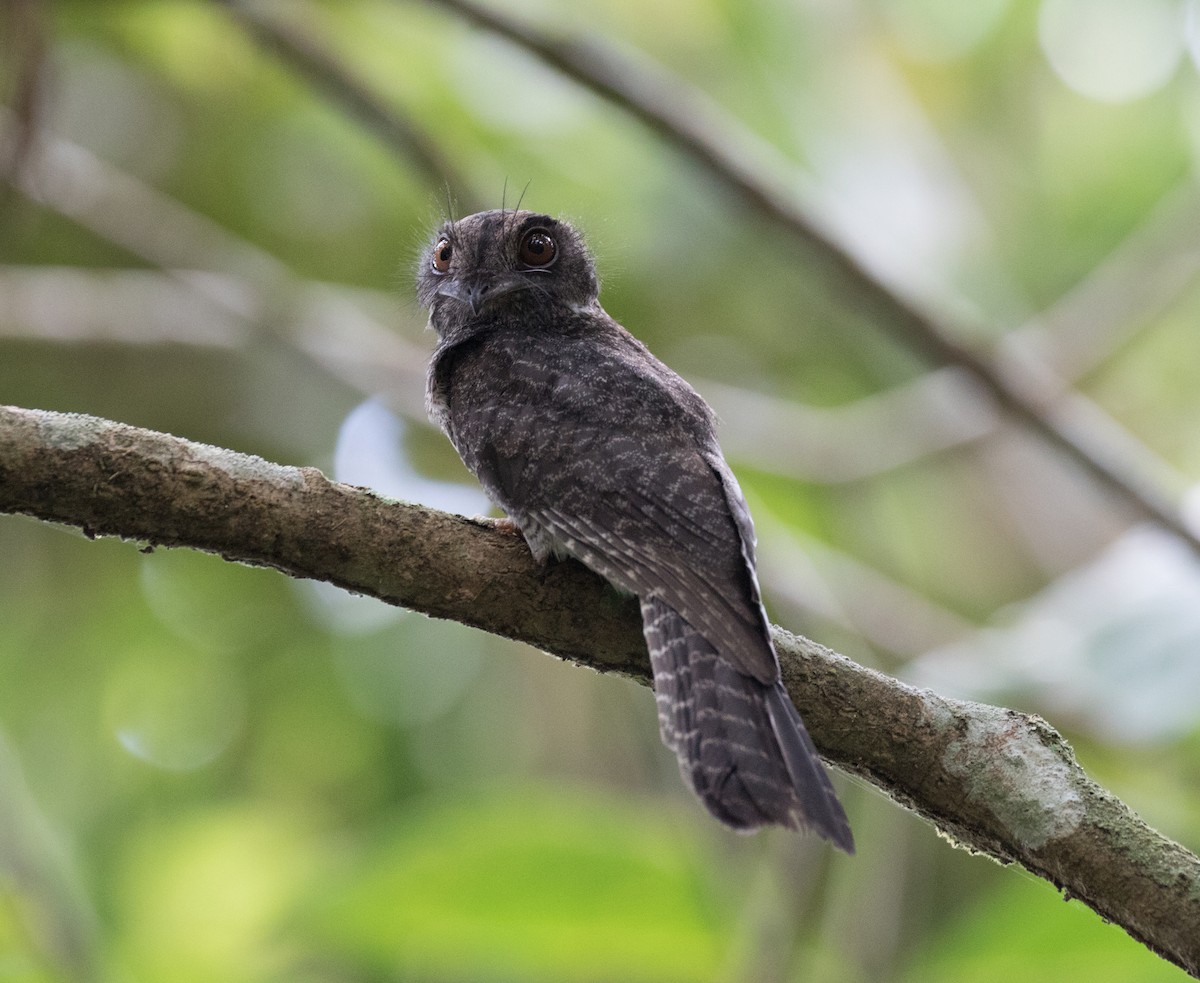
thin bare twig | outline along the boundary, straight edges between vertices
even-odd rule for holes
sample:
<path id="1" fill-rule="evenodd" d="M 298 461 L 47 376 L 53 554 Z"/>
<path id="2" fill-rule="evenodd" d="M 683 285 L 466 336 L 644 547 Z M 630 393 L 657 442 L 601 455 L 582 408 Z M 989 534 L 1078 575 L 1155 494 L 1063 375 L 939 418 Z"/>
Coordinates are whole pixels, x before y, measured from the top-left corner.
<path id="1" fill-rule="evenodd" d="M 174 321 L 191 331 L 271 333 L 334 377 L 372 395 L 382 391 L 411 418 L 424 420 L 424 363 L 426 356 L 349 298 L 349 294 L 302 279 L 277 257 L 71 142 L 42 133 L 38 170 L 23 173 L 17 186 L 22 193 L 162 269 L 165 275 L 198 300 L 203 313 L 178 313 Z M 132 290 L 134 284 L 76 270 L 57 274 L 91 290 Z M 40 318 L 61 314 L 70 294 L 58 293 L 52 312 L 41 311 Z M 121 275 L 150 290 L 149 274 L 127 272 Z M 136 325 L 103 327 L 110 336 L 122 330 L 126 336 Z M 0 107 L 0 144 L 8 131 L 6 115 Z M 26 276 L 25 284 L 35 291 L 42 276 Z M 93 323 L 104 319 L 93 310 L 88 317 Z"/>
<path id="2" fill-rule="evenodd" d="M 419 126 L 395 109 L 387 106 L 330 51 L 296 25 L 273 18 L 238 0 L 211 0 L 226 9 L 260 45 L 271 50 L 292 69 L 362 122 L 365 128 L 417 167 L 430 187 L 441 188 L 474 211 L 477 198 L 466 179 Z"/>
<path id="3" fill-rule="evenodd" d="M 1017 358 L 1042 360 L 1065 380 L 1074 381 L 1095 370 L 1147 326 L 1156 323 L 1200 278 L 1200 252 L 1195 247 L 1195 231 L 1200 223 L 1200 192 L 1190 174 L 1160 198 L 1142 223 L 1134 229 L 1078 283 L 1051 306 L 1035 315 L 1023 326 L 1004 335 L 999 344 L 1000 351 L 1017 351 Z"/>
<path id="4" fill-rule="evenodd" d="M 1200 536 L 1187 523 L 1167 494 L 1130 464 L 1124 452 L 1090 427 L 1084 414 L 1059 411 L 1065 406 L 1059 388 L 1045 385 L 1042 373 L 1026 377 L 957 341 L 950 327 L 881 283 L 796 201 L 792 192 L 762 160 L 742 150 L 763 143 L 696 90 L 664 72 L 622 57 L 589 39 L 556 39 L 497 11 L 466 0 L 426 0 L 529 51 L 551 67 L 634 116 L 666 142 L 676 147 L 752 210 L 804 246 L 831 292 L 934 364 L 959 366 L 971 373 L 981 391 L 1015 419 L 1065 454 L 1137 515 L 1167 529 L 1200 554 Z"/>
<path id="5" fill-rule="evenodd" d="M 616 671 L 647 684 L 650 674 L 635 600 L 618 595 L 577 563 L 563 563 L 542 571 L 520 541 L 484 523 L 382 499 L 367 491 L 331 482 L 316 470 L 283 467 L 249 456 L 91 417 L 0 407 L 0 511 L 78 526 L 90 536 L 113 535 L 158 545 L 188 547 L 336 585 L 522 641 L 600 671 Z M 946 699 L 861 667 L 814 643 L 776 628 L 785 681 L 823 754 L 930 820 L 959 844 L 1006 862 L 1016 862 L 1059 887 L 1193 975 L 1200 974 L 1200 858 L 1154 831 L 1084 774 L 1064 740 L 1041 719 L 994 707 Z"/>
<path id="6" fill-rule="evenodd" d="M 13 122 L 9 139 L 0 143 L 0 174 L 10 186 L 15 183 L 15 178 L 30 161 L 44 110 L 47 53 L 51 31 L 47 5 L 33 0 L 0 0 L 0 103 L 11 105 Z M 0 230 L 10 223 L 8 214 L 13 206 L 8 190 L 0 189 Z"/>

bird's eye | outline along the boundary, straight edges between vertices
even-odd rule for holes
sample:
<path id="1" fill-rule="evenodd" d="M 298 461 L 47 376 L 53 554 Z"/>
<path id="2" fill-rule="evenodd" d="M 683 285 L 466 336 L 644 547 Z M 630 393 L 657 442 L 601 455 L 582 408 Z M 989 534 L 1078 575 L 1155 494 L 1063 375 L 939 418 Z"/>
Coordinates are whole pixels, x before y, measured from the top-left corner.
<path id="1" fill-rule="evenodd" d="M 521 242 L 519 257 L 521 263 L 528 267 L 539 268 L 546 268 L 555 260 L 557 253 L 557 248 L 553 238 L 545 229 L 533 229 L 526 233 Z"/>
<path id="2" fill-rule="evenodd" d="M 453 253 L 453 247 L 449 240 L 441 237 L 435 246 L 432 258 L 432 266 L 435 271 L 439 273 L 445 273 L 449 271 L 450 263 Z"/>

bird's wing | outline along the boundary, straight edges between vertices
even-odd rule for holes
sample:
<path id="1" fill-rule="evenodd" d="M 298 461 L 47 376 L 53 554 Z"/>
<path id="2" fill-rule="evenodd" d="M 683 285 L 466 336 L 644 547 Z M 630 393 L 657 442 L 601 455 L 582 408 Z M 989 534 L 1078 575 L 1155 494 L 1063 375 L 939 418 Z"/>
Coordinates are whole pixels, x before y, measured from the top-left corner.
<path id="1" fill-rule="evenodd" d="M 769 684 L 778 679 L 778 667 L 754 576 L 753 533 L 745 503 L 712 435 L 709 411 L 692 389 L 618 328 L 606 338 L 558 339 L 550 351 L 534 336 L 521 349 L 499 340 L 462 346 L 446 394 L 452 441 L 495 502 L 506 510 L 538 553 L 552 547 L 575 557 L 623 590 L 670 605 L 740 671 Z"/>
<path id="2" fill-rule="evenodd" d="M 521 511 L 572 555 L 615 584 L 643 598 L 658 598 L 675 610 L 739 670 L 768 684 L 778 679 L 778 668 L 753 569 L 753 541 L 747 509 L 718 451 L 705 451 L 667 435 L 643 434 L 636 438 L 618 435 L 592 451 L 607 447 L 595 467 L 578 469 L 577 477 L 586 476 L 586 481 L 547 481 Z"/>

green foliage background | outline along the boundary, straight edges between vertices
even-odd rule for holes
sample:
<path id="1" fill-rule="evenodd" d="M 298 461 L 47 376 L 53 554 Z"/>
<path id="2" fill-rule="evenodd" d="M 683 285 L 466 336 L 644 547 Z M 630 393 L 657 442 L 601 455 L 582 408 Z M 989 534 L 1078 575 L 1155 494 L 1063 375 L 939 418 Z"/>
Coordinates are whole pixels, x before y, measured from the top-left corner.
<path id="1" fill-rule="evenodd" d="M 565 666 L 503 641 L 204 556 L 139 550 L 12 518 L 0 518 L 0 981 L 772 981 L 1162 981 L 1184 976 L 1043 883 L 957 851 L 870 789 L 840 780 L 860 845 L 853 860 L 777 831 L 742 839 L 717 828 L 684 792 L 643 688 Z M 1050 606 L 1064 645 L 1000 678 L 971 645 L 1021 621 L 1019 604 L 1091 565 L 1127 528 L 1127 517 L 1032 439 L 1011 428 L 875 470 L 866 448 L 911 438 L 910 423 L 875 400 L 928 381 L 929 367 L 870 322 L 801 253 L 623 113 L 431 4 L 281 2 L 262 8 L 309 33 L 439 148 L 478 198 L 567 215 L 589 232 L 605 280 L 604 305 L 704 392 L 722 391 L 727 418 L 765 394 L 770 409 L 726 442 L 758 520 L 768 604 L 775 619 L 884 670 L 1042 713 L 1071 737 L 1086 768 L 1163 831 L 1191 845 L 1200 840 L 1200 765 L 1195 718 L 1166 699 L 1197 703 L 1187 596 L 1094 632 Z M 1107 1 L 1094 7 L 1175 19 L 1174 57 L 1155 84 L 1108 102 L 1091 96 L 1053 58 L 1051 14 L 1084 14 L 1061 0 L 953 4 L 924 0 L 588 0 L 573 4 L 504 3 L 543 29 L 586 35 L 653 60 L 699 87 L 755 134 L 801 195 L 896 287 L 950 318 L 964 341 L 988 347 L 1029 324 L 1051 328 L 1049 355 L 1083 354 L 1074 382 L 1179 489 L 1200 470 L 1196 264 L 1200 85 L 1184 41 L 1195 42 L 1196 3 Z M 284 66 L 214 3 L 61 1 L 45 9 L 40 118 L 47 131 L 374 313 L 412 346 L 431 347 L 412 296 L 410 264 L 445 208 L 445 190 Z M 393 391 L 364 392 L 297 340 L 306 305 L 269 293 L 251 263 L 217 269 L 258 289 L 261 302 L 214 340 L 183 327 L 209 317 L 209 302 L 151 304 L 152 291 L 193 282 L 165 274 L 178 241 L 156 258 L 85 217 L 96 190 L 82 169 L 65 209 L 9 189 L 0 210 L 0 402 L 95 414 L 293 463 L 331 468 L 347 416 L 366 400 L 412 406 Z M 448 445 L 411 415 L 395 426 L 410 496 L 468 481 Z M 18 3 L 2 9 L 0 56 L 11 105 L 31 50 Z M 828 428 L 834 455 L 816 464 L 769 451 L 793 431 Z M 1146 691 L 1125 728 L 1109 727 L 1108 699 Z M 1117 78 L 1136 33 L 1108 37 L 1102 64 Z M 144 242 L 159 217 L 126 209 L 117 224 Z M 129 308 L 94 304 L 98 284 L 123 284 Z M 1107 304 L 1064 311 L 1061 301 L 1093 287 Z M 1092 654 L 1086 687 L 1075 678 L 1068 643 Z M 329 350 L 347 346 L 334 320 L 321 322 Z M 1146 657 L 1131 640 L 1170 635 Z M 847 407 L 865 413 L 838 438 Z"/>

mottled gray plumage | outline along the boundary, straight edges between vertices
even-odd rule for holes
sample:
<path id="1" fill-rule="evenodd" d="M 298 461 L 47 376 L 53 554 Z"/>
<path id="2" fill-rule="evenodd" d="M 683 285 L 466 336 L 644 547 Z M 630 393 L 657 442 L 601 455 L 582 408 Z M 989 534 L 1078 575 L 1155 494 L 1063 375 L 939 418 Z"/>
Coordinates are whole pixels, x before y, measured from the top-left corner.
<path id="1" fill-rule="evenodd" d="M 814 830 L 851 852 L 850 828 L 806 731 L 783 687 L 755 574 L 754 532 L 743 496 L 717 445 L 713 413 L 700 396 L 600 308 L 595 266 L 581 236 L 566 223 L 528 212 L 499 210 L 476 214 L 442 226 L 424 254 L 418 274 L 418 294 L 440 339 L 428 375 L 428 409 L 490 496 L 520 529 L 537 559 L 571 556 L 640 600 L 663 740 L 678 756 L 682 774 L 712 814 L 737 830 L 773 824 Z"/>

